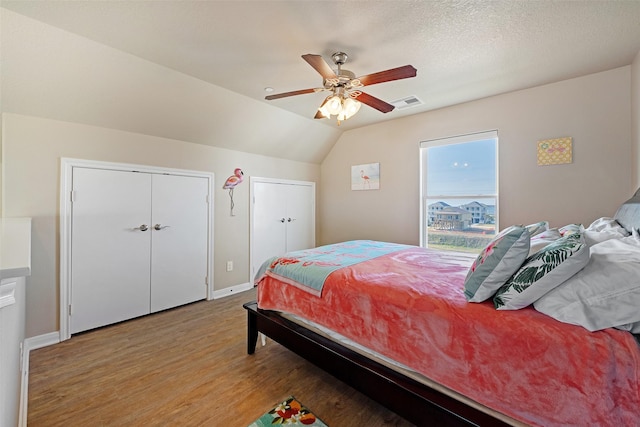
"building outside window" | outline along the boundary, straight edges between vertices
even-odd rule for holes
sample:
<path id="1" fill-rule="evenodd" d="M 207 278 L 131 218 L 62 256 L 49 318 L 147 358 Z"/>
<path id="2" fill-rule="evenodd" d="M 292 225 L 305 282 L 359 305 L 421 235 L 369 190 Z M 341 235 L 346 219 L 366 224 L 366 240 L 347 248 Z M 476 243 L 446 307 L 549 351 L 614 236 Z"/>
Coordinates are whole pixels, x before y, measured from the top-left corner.
<path id="1" fill-rule="evenodd" d="M 497 150 L 498 138 L 497 131 L 484 132 L 420 142 L 421 158 L 421 245 L 426 247 L 474 252 L 480 252 L 495 235 L 498 225 L 498 189 Z"/>

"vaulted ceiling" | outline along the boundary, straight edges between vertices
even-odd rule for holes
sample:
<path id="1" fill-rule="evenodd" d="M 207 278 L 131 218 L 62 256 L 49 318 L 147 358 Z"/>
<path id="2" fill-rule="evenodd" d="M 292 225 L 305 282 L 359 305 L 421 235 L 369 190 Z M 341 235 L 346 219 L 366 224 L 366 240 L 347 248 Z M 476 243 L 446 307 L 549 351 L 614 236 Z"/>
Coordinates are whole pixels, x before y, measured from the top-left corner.
<path id="1" fill-rule="evenodd" d="M 284 109 L 311 121 L 327 93 L 313 93 L 269 101 L 264 99 L 268 86 L 276 93 L 322 86 L 321 76 L 300 57 L 306 53 L 320 54 L 331 64 L 331 53 L 344 51 L 350 56 L 345 67 L 360 76 L 408 64 L 417 68 L 417 77 L 369 86 L 365 92 L 388 102 L 414 96 L 421 102 L 385 114 L 364 105 L 356 116 L 338 126 L 335 120 L 321 122 L 335 130 L 342 131 L 485 97 L 562 80 L 630 64 L 640 49 L 640 1 L 324 1 L 34 1 L 2 0 L 2 7 L 247 97 L 273 108 Z"/>

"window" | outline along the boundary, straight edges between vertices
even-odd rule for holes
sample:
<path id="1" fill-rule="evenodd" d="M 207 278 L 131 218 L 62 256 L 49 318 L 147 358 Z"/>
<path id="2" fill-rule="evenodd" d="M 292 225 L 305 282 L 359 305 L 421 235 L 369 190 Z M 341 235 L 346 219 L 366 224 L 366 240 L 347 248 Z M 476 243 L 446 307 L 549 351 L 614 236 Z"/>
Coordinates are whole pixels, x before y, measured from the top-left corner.
<path id="1" fill-rule="evenodd" d="M 421 160 L 421 246 L 427 247 L 474 252 L 480 252 L 495 235 L 498 226 L 497 161 L 497 131 L 486 132 L 420 142 Z"/>

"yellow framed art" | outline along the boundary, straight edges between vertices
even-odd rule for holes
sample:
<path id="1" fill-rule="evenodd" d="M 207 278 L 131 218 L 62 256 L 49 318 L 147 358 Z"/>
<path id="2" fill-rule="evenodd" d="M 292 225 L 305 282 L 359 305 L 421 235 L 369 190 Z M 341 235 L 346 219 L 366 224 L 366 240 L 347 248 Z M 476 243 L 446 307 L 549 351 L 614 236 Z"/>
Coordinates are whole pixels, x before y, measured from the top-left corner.
<path id="1" fill-rule="evenodd" d="M 537 164 L 540 166 L 564 164 L 572 163 L 572 137 L 564 137 L 560 138 L 543 140 L 538 141 L 537 146 Z"/>

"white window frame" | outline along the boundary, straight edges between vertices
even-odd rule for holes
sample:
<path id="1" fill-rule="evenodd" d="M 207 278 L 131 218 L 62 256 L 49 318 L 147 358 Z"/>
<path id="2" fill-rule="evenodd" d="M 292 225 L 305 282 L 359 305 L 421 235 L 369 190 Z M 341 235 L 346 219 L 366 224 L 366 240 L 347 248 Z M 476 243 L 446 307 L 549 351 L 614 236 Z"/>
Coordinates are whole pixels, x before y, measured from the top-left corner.
<path id="1" fill-rule="evenodd" d="M 499 139 L 497 130 L 486 131 L 421 141 L 419 146 L 420 148 L 420 246 L 424 247 L 428 247 L 427 236 L 428 213 L 426 181 L 427 157 L 427 148 L 445 145 L 450 145 L 492 139 L 496 139 L 496 187 L 495 194 L 485 194 L 481 195 L 475 194 L 448 196 L 450 195 L 429 195 L 430 200 L 436 198 L 444 201 L 448 199 L 471 199 L 478 198 L 495 197 L 496 205 L 495 219 L 496 233 L 500 230 L 499 225 L 499 160 L 498 155 Z"/>

